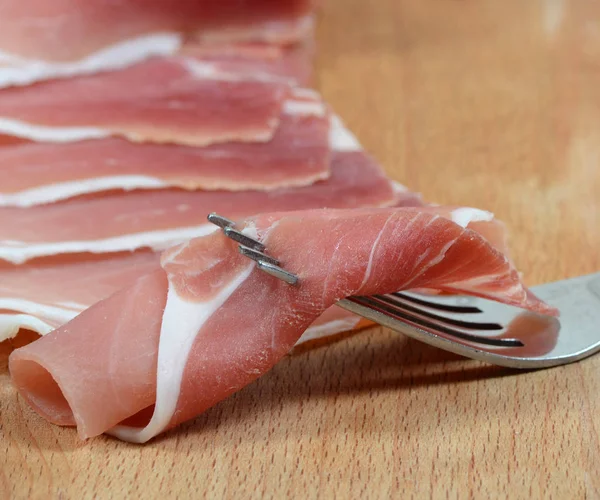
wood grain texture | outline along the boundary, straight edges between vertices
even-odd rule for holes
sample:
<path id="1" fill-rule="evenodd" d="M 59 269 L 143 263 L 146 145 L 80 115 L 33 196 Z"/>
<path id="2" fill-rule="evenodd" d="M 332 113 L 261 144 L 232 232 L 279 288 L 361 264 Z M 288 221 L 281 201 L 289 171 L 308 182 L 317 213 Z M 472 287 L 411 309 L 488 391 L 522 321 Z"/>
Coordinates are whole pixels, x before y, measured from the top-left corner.
<path id="1" fill-rule="evenodd" d="M 520 373 L 463 360 L 376 327 L 348 340 L 285 358 L 272 372 L 192 422 L 141 448 L 104 437 L 81 443 L 73 430 L 53 427 L 32 413 L 10 386 L 5 365 L 10 345 L 0 346 L 0 498 L 202 498 L 282 498 L 293 495 L 303 498 L 503 498 L 600 498 L 600 356 L 569 366 L 541 372 Z M 377 0 L 326 0 L 319 26 L 318 87 L 391 176 L 438 202 L 476 206 L 494 211 L 510 227 L 514 257 L 530 285 L 600 270 L 600 23 L 600 4 L 589 0 Z"/>

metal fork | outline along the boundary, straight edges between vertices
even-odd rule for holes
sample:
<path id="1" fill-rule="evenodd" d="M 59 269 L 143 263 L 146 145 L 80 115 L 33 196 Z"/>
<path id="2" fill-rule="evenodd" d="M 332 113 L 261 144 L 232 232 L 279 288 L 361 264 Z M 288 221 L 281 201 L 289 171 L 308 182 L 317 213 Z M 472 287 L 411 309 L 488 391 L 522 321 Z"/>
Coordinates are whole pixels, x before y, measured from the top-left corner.
<path id="1" fill-rule="evenodd" d="M 559 309 L 561 313 L 560 319 L 531 312 L 483 299 L 459 296 L 438 296 L 401 292 L 384 295 L 348 297 L 335 303 L 342 308 L 427 344 L 470 358 L 506 367 L 522 369 L 539 369 L 571 363 L 589 356 L 600 350 L 600 273 L 589 275 L 534 287 L 533 291 L 538 297 Z M 213 213 L 208 216 L 209 221 L 221 227 L 227 236 L 239 243 L 239 249 L 242 254 L 255 261 L 260 269 L 292 285 L 298 284 L 298 277 L 282 268 L 277 259 L 265 253 L 266 249 L 262 243 L 236 230 L 233 221 Z"/>

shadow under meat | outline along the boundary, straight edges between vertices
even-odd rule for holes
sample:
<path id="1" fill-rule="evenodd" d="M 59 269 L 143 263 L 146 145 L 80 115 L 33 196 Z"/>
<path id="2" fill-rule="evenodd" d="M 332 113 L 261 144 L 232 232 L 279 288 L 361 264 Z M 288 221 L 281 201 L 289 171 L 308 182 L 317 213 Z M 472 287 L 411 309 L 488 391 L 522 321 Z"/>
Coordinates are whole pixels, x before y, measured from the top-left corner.
<path id="1" fill-rule="evenodd" d="M 452 353 L 435 348 L 380 327 L 375 327 L 351 336 L 344 336 L 335 342 L 318 345 L 310 349 L 304 347 L 285 357 L 269 372 L 238 392 L 227 398 L 194 419 L 156 438 L 151 442 L 157 444 L 164 440 L 169 440 L 181 433 L 202 433 L 209 430 L 250 420 L 260 420 L 261 416 L 290 402 L 363 393 L 393 391 L 408 391 L 408 398 L 412 389 L 424 386 L 447 385 L 508 376 L 518 373 L 512 370 L 468 360 Z M 30 336 L 21 332 L 16 340 L 0 343 L 0 373 L 3 384 L 10 384 L 7 364 L 9 355 L 12 350 L 33 340 Z M 61 443 L 62 448 L 72 449 L 84 445 L 75 435 L 75 429 L 71 430 L 75 442 Z M 106 437 L 93 439 L 105 439 L 117 446 L 121 445 L 133 446 L 128 443 L 119 443 L 115 438 Z M 46 442 L 53 448 L 57 447 L 56 436 Z M 59 429 L 44 421 L 44 425 Z M 24 441 L 32 437 L 22 435 Z M 42 422 L 34 422 L 37 427 Z M 45 447 L 38 441 L 38 446 Z"/>
<path id="2" fill-rule="evenodd" d="M 261 415 L 281 408 L 286 402 L 373 392 L 398 391 L 408 392 L 408 398 L 412 389 L 424 386 L 449 385 L 514 375 L 522 372 L 465 359 L 457 355 L 435 348 L 382 328 L 377 328 L 337 343 L 327 345 L 284 358 L 268 373 L 194 419 L 156 438 L 154 442 L 171 439 L 180 433 L 200 433 L 226 425 L 236 424 L 248 420 L 261 420 Z"/>

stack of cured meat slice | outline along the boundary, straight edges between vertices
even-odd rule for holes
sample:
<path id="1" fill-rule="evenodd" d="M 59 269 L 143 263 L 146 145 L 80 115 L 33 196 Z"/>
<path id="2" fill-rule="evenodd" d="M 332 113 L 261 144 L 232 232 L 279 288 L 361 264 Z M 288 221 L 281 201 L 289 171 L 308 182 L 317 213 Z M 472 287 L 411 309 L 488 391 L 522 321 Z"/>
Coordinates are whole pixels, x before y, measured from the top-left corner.
<path id="1" fill-rule="evenodd" d="M 56 424 L 77 426 L 83 438 L 106 432 L 140 443 L 195 415 L 264 373 L 296 344 L 361 326 L 360 319 L 334 306 L 345 296 L 414 289 L 478 295 L 545 313 L 554 312 L 525 289 L 505 251 L 503 228 L 489 213 L 475 209 L 426 206 L 417 195 L 389 179 L 317 93 L 304 87 L 310 76 L 312 4 L 304 0 L 192 1 L 64 0 L 33 6 L 30 0 L 3 2 L 0 30 L 0 154 L 0 342 L 27 328 L 44 337 L 11 354 L 10 369 L 17 388 L 37 411 Z M 263 243 L 301 282 L 293 287 L 259 271 L 206 217 L 213 210 L 238 221 L 239 230 Z"/>
<path id="2" fill-rule="evenodd" d="M 237 56 L 231 45 L 195 50 L 196 54 L 154 58 L 123 69 L 0 90 L 0 127 L 6 138 L 0 150 L 0 172 L 6 180 L 0 189 L 0 273 L 3 285 L 0 294 L 0 340 L 13 335 L 23 326 L 44 334 L 141 275 L 158 262 L 155 252 L 214 230 L 205 217 L 213 210 L 238 218 L 260 212 L 322 208 L 345 208 L 421 204 L 419 197 L 387 179 L 381 169 L 314 91 L 298 86 L 290 72 L 285 76 L 265 65 L 261 54 L 269 47 L 247 45 Z M 327 334 L 354 326 L 358 320 L 343 312 L 323 318 L 317 331 Z"/>
<path id="3" fill-rule="evenodd" d="M 220 45 L 235 43 L 266 43 L 283 46 L 302 44 L 310 40 L 313 25 L 312 2 L 308 0 L 171 0 L 54 0 L 50 2 L 35 0 L 3 0 L 0 10 L 0 86 L 21 85 L 49 78 L 64 77 L 124 67 L 156 55 L 170 55 L 179 51 L 185 44 Z"/>

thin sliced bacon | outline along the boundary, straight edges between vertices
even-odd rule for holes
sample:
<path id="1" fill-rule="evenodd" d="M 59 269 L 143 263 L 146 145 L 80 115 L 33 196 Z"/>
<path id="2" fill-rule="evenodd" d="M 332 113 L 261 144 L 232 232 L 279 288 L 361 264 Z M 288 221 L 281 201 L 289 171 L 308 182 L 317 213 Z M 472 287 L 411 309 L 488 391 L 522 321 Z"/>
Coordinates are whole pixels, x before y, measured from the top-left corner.
<path id="1" fill-rule="evenodd" d="M 311 2 L 307 0 L 276 1 L 272 0 L 252 0 L 241 2 L 234 0 L 174 0 L 121 0 L 117 2 L 104 0 L 55 0 L 45 3 L 32 0 L 4 0 L 1 7 L 0 28 L 0 86 L 21 85 L 44 79 L 70 76 L 124 67 L 153 55 L 172 55 L 189 35 L 208 42 L 257 41 L 280 44 L 293 43 L 311 36 L 312 31 Z"/>
<path id="2" fill-rule="evenodd" d="M 142 442 L 200 413 L 266 372 L 294 346 L 308 325 L 336 301 L 350 295 L 369 295 L 413 288 L 426 288 L 477 295 L 553 315 L 556 311 L 537 299 L 524 287 L 511 263 L 482 237 L 439 214 L 412 208 L 353 210 L 321 210 L 258 216 L 238 225 L 245 233 L 261 240 L 285 268 L 299 276 L 299 284 L 294 287 L 264 273 L 238 252 L 237 245 L 219 232 L 196 239 L 165 252 L 161 260 L 163 269 L 138 280 L 134 285 L 93 306 L 65 326 L 31 344 L 12 353 L 9 363 L 13 381 L 21 394 L 37 412 L 55 424 L 76 425 L 82 438 L 109 432 L 125 440 Z"/>
<path id="3" fill-rule="evenodd" d="M 206 221 L 206 216 L 213 211 L 228 214 L 232 217 L 242 217 L 251 213 L 328 207 L 342 208 L 392 205 L 405 196 L 414 201 L 414 194 L 396 191 L 374 160 L 362 151 L 335 151 L 332 157 L 331 178 L 306 187 L 282 189 L 267 192 L 255 191 L 228 192 L 224 191 L 191 192 L 174 190 L 138 191 L 78 198 L 45 206 L 36 206 L 28 208 L 0 208 L 0 258 L 15 263 L 22 263 L 33 258 L 58 254 L 87 252 L 102 253 L 129 250 L 146 247 L 161 249 L 214 230 L 213 226 Z"/>
<path id="4" fill-rule="evenodd" d="M 24 87 L 6 89 L 0 92 L 0 133 L 37 141 L 60 142 L 109 137 L 122 137 L 134 142 L 173 143 L 200 146 L 229 141 L 269 141 L 278 125 L 283 101 L 291 92 L 288 83 L 255 79 L 246 79 L 223 73 L 210 64 L 204 64 L 183 58 L 157 58 L 119 71 L 46 82 Z"/>
<path id="5" fill-rule="evenodd" d="M 24 207 L 61 200 L 84 194 L 110 190 L 154 189 L 172 187 L 194 190 L 270 190 L 281 187 L 304 186 L 328 177 L 330 160 L 329 141 L 329 119 L 322 104 L 307 103 L 308 109 L 304 113 L 301 102 L 289 100 L 284 108 L 279 127 L 270 141 L 256 143 L 234 142 L 213 145 L 202 148 L 176 145 L 137 144 L 121 139 L 111 138 L 63 144 L 41 143 L 29 143 L 0 147 L 0 175 L 3 180 L 0 189 L 0 206 L 19 206 Z"/>

